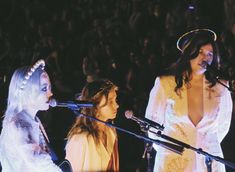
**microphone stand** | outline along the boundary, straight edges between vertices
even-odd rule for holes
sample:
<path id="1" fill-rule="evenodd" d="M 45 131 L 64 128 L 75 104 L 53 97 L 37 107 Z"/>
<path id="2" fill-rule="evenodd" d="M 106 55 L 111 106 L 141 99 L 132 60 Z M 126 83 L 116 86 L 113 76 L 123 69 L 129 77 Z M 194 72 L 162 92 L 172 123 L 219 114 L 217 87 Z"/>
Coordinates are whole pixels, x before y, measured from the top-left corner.
<path id="1" fill-rule="evenodd" d="M 123 132 L 144 140 L 149 142 L 154 143 L 165 148 L 178 154 L 183 154 L 181 153 L 185 150 L 184 149 L 182 146 L 159 140 L 154 139 L 141 135 L 135 133 L 127 130 L 104 121 L 98 119 L 90 116 L 88 116 L 79 112 L 80 108 L 76 107 L 76 108 L 69 107 L 69 109 L 73 110 L 73 112 L 78 116 L 82 116 L 91 119 L 91 120 L 99 122 Z"/>
<path id="2" fill-rule="evenodd" d="M 232 93 L 235 93 L 235 89 L 234 91 L 233 88 L 224 84 L 225 83 L 221 82 L 219 76 L 216 76 L 215 78 L 216 82 L 217 82 L 226 88 Z"/>
<path id="3" fill-rule="evenodd" d="M 204 151 L 200 148 L 198 148 L 192 147 L 192 146 L 181 141 L 175 139 L 166 135 L 162 134 L 161 131 L 156 132 L 151 130 L 148 131 L 150 132 L 157 135 L 158 136 L 162 138 L 172 142 L 184 148 L 193 150 L 194 151 L 205 156 L 206 159 L 205 160 L 207 166 L 207 170 L 208 172 L 212 172 L 212 166 L 211 168 L 212 162 L 212 160 L 215 160 L 219 162 L 224 164 L 224 165 L 228 166 L 233 169 L 235 169 L 235 164 L 231 162 L 227 161 L 224 159 L 218 156 L 215 156 Z"/>
<path id="4" fill-rule="evenodd" d="M 147 160 L 147 171 L 145 172 L 152 172 L 152 160 L 151 162 L 152 156 L 151 154 L 152 150 L 152 143 L 148 142 L 146 142 L 144 148 L 145 146 L 144 152 L 142 156 L 142 159 L 145 159 L 146 156 Z"/>
<path id="5" fill-rule="evenodd" d="M 142 156 L 142 160 L 143 159 L 147 158 L 147 171 L 145 172 L 152 172 L 152 161 L 151 163 L 152 155 L 151 156 L 152 148 L 152 144 L 154 144 L 150 142 L 146 142 L 144 147 L 144 151 Z M 161 129 L 157 126 L 153 125 L 147 123 L 137 122 L 140 126 L 140 130 L 145 133 L 146 136 L 147 134 L 147 130 L 151 129 L 149 128 L 152 127 L 158 130 L 163 130 Z M 163 124 L 162 127 L 163 128 L 164 128 Z"/>
<path id="6" fill-rule="evenodd" d="M 149 142 L 154 143 L 167 149 L 178 154 L 182 155 L 184 148 L 190 149 L 196 152 L 205 156 L 206 158 L 208 172 L 211 172 L 211 168 L 212 160 L 215 160 L 226 165 L 233 169 L 235 169 L 235 164 L 224 159 L 218 156 L 215 156 L 204 151 L 200 148 L 195 148 L 190 145 L 183 142 L 175 139 L 171 137 L 165 135 L 161 133 L 161 131 L 156 132 L 149 129 L 152 129 L 148 126 L 150 125 L 145 125 L 145 127 L 141 126 L 142 129 L 147 129 L 144 131 L 148 131 L 155 134 L 160 137 L 169 141 L 171 142 L 160 141 L 162 140 L 153 139 L 142 135 L 140 135 L 135 133 L 109 123 L 90 116 L 88 116 L 79 112 L 80 108 L 81 107 L 67 107 L 70 109 L 78 116 L 82 116 L 90 119 L 104 124 L 108 126 L 116 129 L 123 132 L 144 140 Z M 174 143 L 169 143 L 172 142 Z"/>

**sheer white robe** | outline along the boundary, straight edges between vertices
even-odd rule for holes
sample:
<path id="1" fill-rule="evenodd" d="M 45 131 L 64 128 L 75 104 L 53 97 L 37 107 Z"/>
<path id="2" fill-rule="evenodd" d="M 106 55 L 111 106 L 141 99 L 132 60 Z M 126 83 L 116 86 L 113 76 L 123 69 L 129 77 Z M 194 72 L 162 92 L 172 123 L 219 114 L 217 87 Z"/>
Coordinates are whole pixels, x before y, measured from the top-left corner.
<path id="1" fill-rule="evenodd" d="M 211 88 L 209 86 L 204 77 L 203 92 L 203 102 L 204 112 L 203 117 L 199 123 L 195 126 L 190 119 L 188 115 L 187 92 L 186 86 L 184 85 L 181 91 L 181 95 L 179 96 L 175 93 L 174 89 L 176 85 L 175 80 L 173 76 L 165 76 L 160 78 L 156 78 L 154 87 L 151 89 L 149 100 L 146 111 L 146 118 L 150 119 L 161 124 L 164 124 L 165 128 L 163 134 L 184 142 L 196 148 L 201 148 L 205 151 L 213 155 L 223 157 L 222 150 L 220 144 L 228 131 L 230 126 L 232 110 L 232 101 L 230 93 L 226 88 L 219 84 L 218 84 Z M 154 172 L 206 172 L 205 158 L 206 157 L 186 148 L 181 156 L 157 145 L 154 145 L 155 150 L 157 151 L 154 168 Z M 216 161 L 212 161 L 212 172 L 224 172 L 225 168 L 224 165 Z M 160 139 L 150 132 L 148 133 L 151 138 Z"/>
<path id="2" fill-rule="evenodd" d="M 40 137 L 40 132 L 39 126 L 40 122 L 36 122 L 32 117 L 25 113 L 21 113 L 12 119 L 5 119 L 3 123 L 3 128 L 0 137 L 0 159 L 2 167 L 2 172 L 61 172 L 61 170 L 55 165 L 51 159 L 50 155 L 46 152 L 41 149 L 40 142 L 45 138 Z"/>

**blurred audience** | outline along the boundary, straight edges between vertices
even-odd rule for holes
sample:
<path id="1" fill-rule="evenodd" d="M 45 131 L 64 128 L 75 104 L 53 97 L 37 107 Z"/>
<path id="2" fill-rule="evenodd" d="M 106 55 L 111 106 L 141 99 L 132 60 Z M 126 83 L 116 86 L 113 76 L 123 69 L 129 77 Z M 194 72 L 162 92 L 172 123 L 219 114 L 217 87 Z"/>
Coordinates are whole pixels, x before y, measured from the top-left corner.
<path id="1" fill-rule="evenodd" d="M 58 99 L 70 99 L 80 92 L 85 83 L 90 82 L 98 78 L 106 78 L 112 81 L 119 87 L 120 100 L 120 112 L 126 108 L 130 108 L 144 116 L 144 111 L 147 101 L 147 96 L 149 91 L 152 87 L 154 78 L 164 73 L 164 69 L 176 61 L 178 56 L 175 43 L 178 36 L 187 31 L 197 28 L 209 28 L 219 33 L 220 48 L 222 53 L 221 58 L 221 70 L 226 73 L 230 81 L 231 85 L 234 85 L 235 76 L 234 72 L 235 32 L 234 8 L 235 2 L 231 0 L 218 1 L 220 0 L 193 1 L 181 0 L 183 1 L 160 0 L 84 0 L 58 1 L 54 0 L 48 1 L 31 0 L 12 1 L 3 0 L 0 4 L 0 83 L 1 88 L 0 107 L 1 112 L 5 107 L 6 89 L 13 71 L 19 66 L 29 64 L 37 58 L 42 58 L 47 62 L 48 71 L 52 81 L 54 92 Z M 134 161 L 126 171 L 132 171 L 140 168 L 141 162 L 137 166 Z M 130 124 L 123 118 L 116 119 L 120 125 Z M 120 147 L 126 148 L 126 140 L 120 140 Z M 121 151 L 119 156 L 125 156 Z"/>

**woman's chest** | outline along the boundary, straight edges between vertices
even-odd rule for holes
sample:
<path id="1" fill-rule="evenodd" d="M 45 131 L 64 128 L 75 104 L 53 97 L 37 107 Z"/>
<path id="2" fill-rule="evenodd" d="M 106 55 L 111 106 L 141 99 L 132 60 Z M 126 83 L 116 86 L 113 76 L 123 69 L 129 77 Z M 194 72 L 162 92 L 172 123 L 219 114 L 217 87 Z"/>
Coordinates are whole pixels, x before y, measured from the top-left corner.
<path id="1" fill-rule="evenodd" d="M 195 112 L 202 113 L 199 115 L 204 116 L 211 116 L 215 115 L 218 110 L 219 109 L 222 96 L 220 92 L 218 92 L 218 90 L 206 87 L 201 87 L 203 88 L 197 88 L 202 90 L 198 91 L 200 90 L 195 90 L 193 89 L 189 91 L 187 88 L 182 89 L 180 93 L 180 94 L 173 92 L 167 96 L 166 110 L 168 111 L 172 111 L 173 114 L 179 117 L 182 116 L 189 115 L 189 113 L 193 113 Z"/>

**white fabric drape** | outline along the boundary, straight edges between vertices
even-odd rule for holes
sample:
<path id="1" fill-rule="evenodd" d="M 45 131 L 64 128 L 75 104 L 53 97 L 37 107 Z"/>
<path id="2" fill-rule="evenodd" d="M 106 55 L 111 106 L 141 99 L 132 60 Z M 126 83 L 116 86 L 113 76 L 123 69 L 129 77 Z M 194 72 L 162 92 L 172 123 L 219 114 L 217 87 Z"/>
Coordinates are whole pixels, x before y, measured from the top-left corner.
<path id="1" fill-rule="evenodd" d="M 203 94 L 203 102 L 204 112 L 203 117 L 199 123 L 195 127 L 188 116 L 187 93 L 187 87 L 183 86 L 180 97 L 175 93 L 174 89 L 176 85 L 175 82 L 174 77 L 170 76 L 165 76 L 160 78 L 156 78 L 154 87 L 151 89 L 149 100 L 146 111 L 146 117 L 161 124 L 164 124 L 165 128 L 163 134 L 177 139 L 197 148 L 201 148 L 205 151 L 216 156 L 224 157 L 222 151 L 220 144 L 227 133 L 230 127 L 232 107 L 232 101 L 230 93 L 226 88 L 218 84 L 211 88 L 209 88 L 206 80 L 204 77 Z M 182 155 L 179 155 L 159 146 L 153 145 L 157 152 L 155 160 L 154 172 L 207 172 L 204 156 L 186 148 Z M 213 172 L 224 172 L 225 168 L 224 165 L 216 161 L 212 161 L 212 168 Z M 149 133 L 150 137 L 159 139 L 153 133 Z"/>

